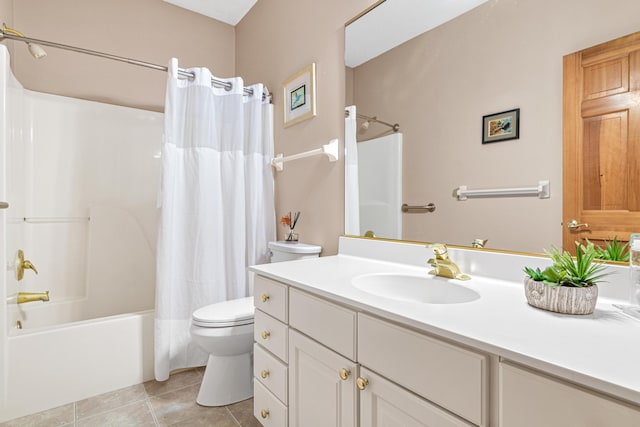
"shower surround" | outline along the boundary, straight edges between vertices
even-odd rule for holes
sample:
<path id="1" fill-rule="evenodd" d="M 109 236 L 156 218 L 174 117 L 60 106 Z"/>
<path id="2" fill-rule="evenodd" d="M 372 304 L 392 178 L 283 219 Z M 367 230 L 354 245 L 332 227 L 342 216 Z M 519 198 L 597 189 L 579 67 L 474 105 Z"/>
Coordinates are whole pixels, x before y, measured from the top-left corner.
<path id="1" fill-rule="evenodd" d="M 8 267 L 0 286 L 7 300 L 0 310 L 0 341 L 0 380 L 4 387 L 0 394 L 0 422 L 151 379 L 153 375 L 153 319 L 157 217 L 156 203 L 160 172 L 159 150 L 162 137 L 163 114 L 23 90 L 10 74 L 6 49 L 0 45 L 0 98 L 2 105 L 1 159 L 4 165 L 0 182 L 0 200 L 9 202 L 9 208 L 0 211 L 2 247 L 0 261 Z M 19 248 L 39 271 L 26 270 L 22 281 L 17 281 L 14 260 Z M 15 303 L 17 292 L 39 292 L 50 290 L 50 302 Z"/>

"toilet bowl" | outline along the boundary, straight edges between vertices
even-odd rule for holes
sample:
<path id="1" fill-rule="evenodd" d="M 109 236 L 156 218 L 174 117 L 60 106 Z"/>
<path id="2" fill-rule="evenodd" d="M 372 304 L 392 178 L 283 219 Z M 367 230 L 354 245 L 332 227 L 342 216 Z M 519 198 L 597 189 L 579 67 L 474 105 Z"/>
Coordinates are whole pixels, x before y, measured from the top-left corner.
<path id="1" fill-rule="evenodd" d="M 196 400 L 198 404 L 205 406 L 224 406 L 253 397 L 253 374 L 252 364 L 254 309 L 253 297 L 247 297 L 208 305 L 194 311 L 190 330 L 193 342 L 209 354 L 208 360 L 199 393 Z M 271 262 L 275 262 L 318 257 L 321 250 L 320 246 L 294 242 L 270 242 Z"/>
<path id="2" fill-rule="evenodd" d="M 191 334 L 193 342 L 210 354 L 198 396 L 196 400 L 198 404 L 205 406 L 223 406 L 250 398 L 253 394 L 252 371 L 252 356 L 254 308 L 252 296 L 209 305 L 196 310 L 192 317 Z"/>

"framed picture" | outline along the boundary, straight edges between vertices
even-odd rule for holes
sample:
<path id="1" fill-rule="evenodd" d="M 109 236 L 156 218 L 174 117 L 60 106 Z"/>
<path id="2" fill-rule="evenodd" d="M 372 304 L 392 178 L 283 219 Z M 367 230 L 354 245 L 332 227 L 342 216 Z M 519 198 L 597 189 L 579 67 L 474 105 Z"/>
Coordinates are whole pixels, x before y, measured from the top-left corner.
<path id="1" fill-rule="evenodd" d="M 483 144 L 502 141 L 510 140 L 519 138 L 519 126 L 520 108 L 499 113 L 483 116 L 483 125 L 482 142 Z"/>
<path id="2" fill-rule="evenodd" d="M 304 69 L 287 79 L 283 84 L 284 114 L 284 127 L 290 126 L 312 117 L 316 115 L 316 64 L 312 63 Z"/>

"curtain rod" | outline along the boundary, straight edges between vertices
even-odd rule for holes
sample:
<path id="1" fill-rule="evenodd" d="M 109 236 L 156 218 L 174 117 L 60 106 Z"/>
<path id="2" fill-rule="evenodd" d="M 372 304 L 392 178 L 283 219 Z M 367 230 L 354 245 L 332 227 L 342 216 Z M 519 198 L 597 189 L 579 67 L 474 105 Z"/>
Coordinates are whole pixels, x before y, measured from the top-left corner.
<path id="1" fill-rule="evenodd" d="M 10 34 L 0 29 L 0 39 L 8 39 L 20 41 L 27 43 L 32 43 L 76 52 L 113 60 L 157 70 L 168 72 L 168 67 L 134 59 L 119 56 L 97 51 L 77 47 L 28 37 Z M 227 90 L 231 90 L 233 86 L 231 82 L 216 79 L 212 78 L 211 80 L 214 85 L 225 88 Z M 178 75 L 190 79 L 195 79 L 195 74 L 184 69 L 178 68 Z M 246 95 L 253 95 L 253 89 L 245 87 L 242 89 Z M 263 94 L 263 101 L 266 95 Z"/>

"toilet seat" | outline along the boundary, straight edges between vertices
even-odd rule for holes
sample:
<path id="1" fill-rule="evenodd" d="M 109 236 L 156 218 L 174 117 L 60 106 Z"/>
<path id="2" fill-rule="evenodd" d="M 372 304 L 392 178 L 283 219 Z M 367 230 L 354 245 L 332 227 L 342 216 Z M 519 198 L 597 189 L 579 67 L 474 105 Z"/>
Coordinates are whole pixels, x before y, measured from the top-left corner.
<path id="1" fill-rule="evenodd" d="M 197 309 L 192 316 L 192 324 L 196 326 L 208 328 L 220 328 L 254 324 L 254 309 L 253 296 L 211 304 Z"/>

